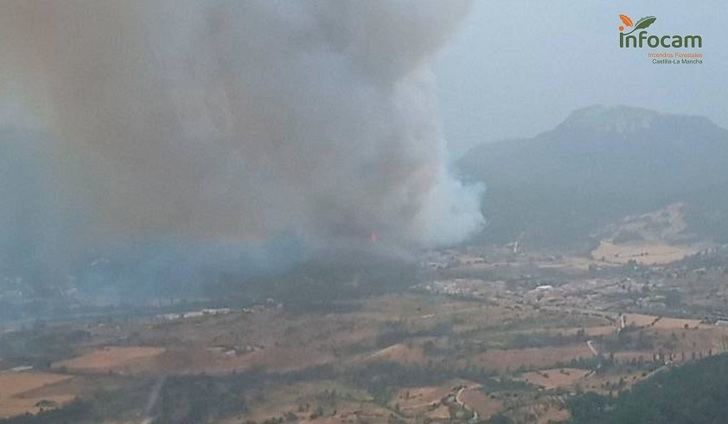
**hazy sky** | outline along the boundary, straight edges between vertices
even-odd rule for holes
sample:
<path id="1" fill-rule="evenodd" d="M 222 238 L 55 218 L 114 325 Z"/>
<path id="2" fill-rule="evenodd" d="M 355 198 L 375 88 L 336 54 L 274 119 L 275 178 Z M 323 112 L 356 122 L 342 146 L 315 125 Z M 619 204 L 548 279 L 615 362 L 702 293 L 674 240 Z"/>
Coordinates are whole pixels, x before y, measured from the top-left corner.
<path id="1" fill-rule="evenodd" d="M 728 129 L 728 2 L 717 0 L 695 2 L 670 0 L 626 1 L 592 1 L 560 0 L 540 1 L 476 0 L 472 12 L 460 31 L 439 57 L 435 71 L 438 77 L 441 112 L 451 152 L 455 155 L 478 143 L 514 137 L 531 136 L 551 128 L 563 120 L 572 110 L 594 104 L 621 104 L 644 107 L 666 112 L 704 115 Z M 648 51 L 678 51 L 678 49 L 619 49 L 618 32 L 620 12 L 628 15 L 636 22 L 640 17 L 653 15 L 658 19 L 648 30 L 654 35 L 697 34 L 703 37 L 704 64 L 698 65 L 656 65 L 647 58 Z"/>

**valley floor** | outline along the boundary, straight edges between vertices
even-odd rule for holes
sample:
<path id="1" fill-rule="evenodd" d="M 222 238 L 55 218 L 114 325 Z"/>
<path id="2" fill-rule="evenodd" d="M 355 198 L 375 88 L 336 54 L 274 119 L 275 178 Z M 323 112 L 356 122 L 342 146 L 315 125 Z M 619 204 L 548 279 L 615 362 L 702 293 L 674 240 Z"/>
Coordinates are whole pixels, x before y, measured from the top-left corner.
<path id="1" fill-rule="evenodd" d="M 330 310 L 291 308 L 272 299 L 254 307 L 208 309 L 152 318 L 46 325 L 3 333 L 0 348 L 0 417 L 12 422 L 57 422 L 59 414 L 76 414 L 73 422 L 186 422 L 255 423 L 290 422 L 310 423 L 449 422 L 559 422 L 571 419 L 569 400 L 585 392 L 613 397 L 662 372 L 728 351 L 728 327 L 721 318 L 726 296 L 726 261 L 708 252 L 669 265 L 609 264 L 582 258 L 470 249 L 437 253 L 440 263 L 426 280 L 406 290 L 353 299 Z"/>

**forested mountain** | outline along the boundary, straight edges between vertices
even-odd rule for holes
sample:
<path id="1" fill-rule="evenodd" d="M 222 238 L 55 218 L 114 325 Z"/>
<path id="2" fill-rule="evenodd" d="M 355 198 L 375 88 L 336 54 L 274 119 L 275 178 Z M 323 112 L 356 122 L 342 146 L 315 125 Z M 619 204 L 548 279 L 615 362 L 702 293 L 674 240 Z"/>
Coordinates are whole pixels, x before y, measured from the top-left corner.
<path id="1" fill-rule="evenodd" d="M 566 120 L 555 128 L 531 138 L 505 141 L 480 145 L 467 152 L 456 165 L 466 180 L 486 182 L 487 188 L 483 209 L 490 224 L 482 236 L 489 241 L 506 242 L 522 237 L 543 244 L 560 244 L 586 240 L 592 232 L 625 216 L 649 212 L 677 202 L 684 203 L 690 231 L 701 237 L 724 241 L 728 239 L 728 228 L 724 225 L 728 211 L 728 131 L 703 117 L 666 114 L 639 108 L 594 106 L 573 112 Z"/>
<path id="2" fill-rule="evenodd" d="M 576 397 L 570 401 L 573 424 L 604 424 L 608 423 L 631 424 L 663 423 L 682 424 L 712 424 L 725 423 L 728 412 L 728 356 L 720 355 L 658 374 L 614 399 L 589 393 Z"/>

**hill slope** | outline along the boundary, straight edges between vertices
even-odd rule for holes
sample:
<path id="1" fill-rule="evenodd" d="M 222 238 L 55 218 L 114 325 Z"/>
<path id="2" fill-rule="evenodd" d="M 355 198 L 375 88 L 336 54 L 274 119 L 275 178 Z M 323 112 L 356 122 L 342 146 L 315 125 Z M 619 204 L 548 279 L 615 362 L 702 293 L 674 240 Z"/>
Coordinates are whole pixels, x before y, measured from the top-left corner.
<path id="1" fill-rule="evenodd" d="M 627 424 L 636 423 L 712 424 L 724 423 L 728 412 L 728 404 L 725 400 L 728 393 L 728 357 L 720 355 L 664 372 L 658 374 L 646 381 L 637 385 L 630 391 L 622 393 L 616 400 L 590 393 L 574 398 L 569 402 L 573 417 L 571 424 L 601 424 L 614 423 Z"/>
<path id="2" fill-rule="evenodd" d="M 646 213 L 676 203 L 685 203 L 688 230 L 704 238 L 728 239 L 728 228 L 723 224 L 728 215 L 728 131 L 702 117 L 664 114 L 639 108 L 594 106 L 576 111 L 554 129 L 529 139 L 512 140 L 478 146 L 464 155 L 457 165 L 464 179 L 486 182 L 488 188 L 483 209 L 490 223 L 484 235 L 487 240 L 497 242 L 512 241 L 522 235 L 530 240 L 544 244 L 560 244 L 586 240 L 589 234 L 625 216 Z"/>

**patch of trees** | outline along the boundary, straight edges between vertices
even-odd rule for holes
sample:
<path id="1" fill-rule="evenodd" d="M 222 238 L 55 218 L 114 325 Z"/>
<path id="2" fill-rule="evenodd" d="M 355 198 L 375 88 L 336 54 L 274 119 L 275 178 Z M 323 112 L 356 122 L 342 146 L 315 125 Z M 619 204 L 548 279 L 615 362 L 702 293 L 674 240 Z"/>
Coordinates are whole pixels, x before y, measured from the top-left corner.
<path id="1" fill-rule="evenodd" d="M 5 419 L 0 419 L 0 424 L 76 424 L 82 422 L 83 417 L 88 415 L 92 408 L 90 403 L 84 401 L 76 400 L 62 408 L 41 412 L 35 415 L 27 414 Z"/>
<path id="2" fill-rule="evenodd" d="M 510 384 L 502 379 L 496 380 L 491 373 L 481 368 L 474 367 L 458 368 L 450 368 L 445 366 L 429 365 L 404 365 L 393 362 L 380 362 L 369 364 L 351 372 L 346 376 L 353 384 L 366 390 L 373 396 L 378 403 L 386 403 L 397 390 L 408 387 L 414 387 L 443 384 L 447 381 L 459 378 L 477 382 L 489 389 L 494 388 L 500 384 L 507 385 L 509 389 L 527 387 L 527 384 Z"/>
<path id="3" fill-rule="evenodd" d="M 226 380 L 209 377 L 172 377 L 167 379 L 161 390 L 159 399 L 157 424 L 166 424 L 190 422 L 199 423 L 208 422 L 213 419 L 239 412 L 243 412 L 247 409 L 244 394 L 254 384 L 254 380 L 240 379 L 230 379 Z"/>
<path id="4" fill-rule="evenodd" d="M 514 421 L 505 415 L 501 414 L 496 414 L 489 419 L 488 424 L 512 424 L 515 422 Z"/>
<path id="5" fill-rule="evenodd" d="M 287 308 L 340 312 L 332 306 L 340 302 L 344 302 L 344 311 L 351 303 L 352 299 L 374 295 L 399 291 L 413 285 L 422 278 L 420 270 L 415 262 L 384 255 L 365 249 L 342 249 L 341 251 L 321 252 L 317 257 L 299 264 L 283 273 L 246 279 L 242 279 L 235 276 L 226 276 L 215 282 L 205 285 L 204 294 L 214 299 L 224 299 L 231 304 L 246 304 L 265 301 L 266 298 L 273 298 L 286 304 Z"/>
<path id="6" fill-rule="evenodd" d="M 601 340 L 605 350 L 612 352 L 627 350 L 632 351 L 646 351 L 653 350 L 655 342 L 654 335 L 642 329 L 630 326 L 628 326 L 622 331 L 615 335 L 606 336 Z"/>
<path id="7" fill-rule="evenodd" d="M 267 384 L 291 384 L 299 381 L 325 379 L 335 377 L 335 371 L 330 366 L 321 366 L 295 372 L 276 374 L 269 374 L 262 370 L 255 370 L 248 372 L 219 377 L 205 376 L 177 376 L 167 378 L 161 389 L 158 404 L 154 411 L 157 416 L 156 424 L 191 423 L 206 422 L 246 411 L 248 395 L 254 398 L 264 397 L 264 389 Z"/>
<path id="8" fill-rule="evenodd" d="M 8 333 L 0 337 L 0 356 L 10 362 L 26 365 L 32 365 L 40 369 L 48 368 L 52 362 L 74 356 L 73 346 L 90 339 L 89 332 L 62 327 L 49 326 L 38 320 L 32 327 L 18 331 Z"/>
<path id="9" fill-rule="evenodd" d="M 594 424 L 611 423 L 630 424 L 634 423 L 713 424 L 724 423 L 728 413 L 728 365 L 728 355 L 719 355 L 657 374 L 645 381 L 634 386 L 631 391 L 623 392 L 619 397 L 614 398 L 588 393 L 570 399 L 568 403 L 571 411 L 573 424 Z"/>

